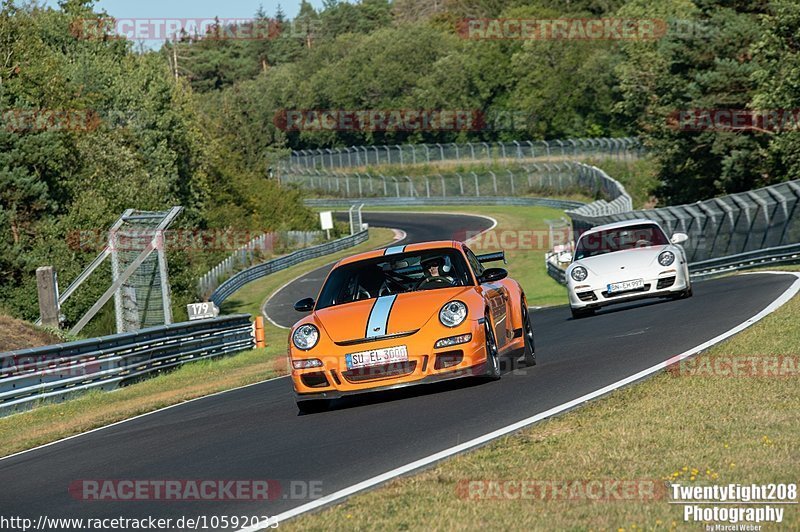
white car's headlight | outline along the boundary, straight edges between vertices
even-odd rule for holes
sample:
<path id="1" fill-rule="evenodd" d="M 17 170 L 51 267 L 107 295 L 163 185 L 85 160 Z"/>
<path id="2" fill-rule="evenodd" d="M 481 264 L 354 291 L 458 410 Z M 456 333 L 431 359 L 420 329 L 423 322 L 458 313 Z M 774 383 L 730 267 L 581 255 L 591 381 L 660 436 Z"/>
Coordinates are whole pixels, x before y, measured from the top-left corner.
<path id="1" fill-rule="evenodd" d="M 584 281 L 588 276 L 588 272 L 585 267 L 579 266 L 575 266 L 571 271 L 571 276 L 575 281 L 580 282 Z"/>
<path id="2" fill-rule="evenodd" d="M 658 261 L 660 265 L 665 267 L 670 266 L 674 262 L 675 258 L 674 254 L 669 251 L 664 251 L 658 256 Z"/>
<path id="3" fill-rule="evenodd" d="M 310 350 L 316 345 L 319 339 L 319 330 L 314 325 L 306 324 L 297 328 L 293 334 L 292 337 L 293 344 L 299 349 L 304 350 Z"/>
<path id="4" fill-rule="evenodd" d="M 461 324 L 466 319 L 468 312 L 467 307 L 463 302 L 457 301 L 450 301 L 441 308 L 439 315 L 440 322 L 447 327 L 455 327 Z"/>

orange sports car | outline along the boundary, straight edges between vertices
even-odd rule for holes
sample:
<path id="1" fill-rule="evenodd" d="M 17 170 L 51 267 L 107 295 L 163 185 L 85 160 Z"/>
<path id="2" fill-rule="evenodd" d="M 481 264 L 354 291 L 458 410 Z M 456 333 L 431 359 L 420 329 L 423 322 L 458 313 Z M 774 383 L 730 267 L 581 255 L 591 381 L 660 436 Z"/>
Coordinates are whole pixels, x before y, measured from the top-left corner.
<path id="1" fill-rule="evenodd" d="M 535 365 L 534 339 L 525 296 L 519 283 L 509 278 L 506 269 L 483 267 L 486 262 L 505 261 L 504 252 L 476 256 L 463 242 L 439 241 L 392 247 L 364 253 L 339 261 L 330 272 L 316 300 L 308 298 L 295 303 L 295 310 L 312 313 L 293 326 L 289 339 L 289 355 L 296 398 L 300 412 L 318 411 L 327 408 L 329 400 L 347 395 L 470 376 L 484 376 L 488 379 L 500 379 L 500 356 L 523 350 L 526 364 Z"/>

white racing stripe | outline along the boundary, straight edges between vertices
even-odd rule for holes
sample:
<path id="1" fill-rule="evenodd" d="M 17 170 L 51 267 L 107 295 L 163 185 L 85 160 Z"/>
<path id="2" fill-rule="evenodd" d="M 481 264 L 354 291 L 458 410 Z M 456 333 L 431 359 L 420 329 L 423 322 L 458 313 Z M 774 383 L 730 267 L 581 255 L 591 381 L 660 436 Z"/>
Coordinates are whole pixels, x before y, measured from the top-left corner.
<path id="1" fill-rule="evenodd" d="M 700 345 L 644 370 L 563 404 L 466 442 L 412 462 L 333 493 L 279 514 L 254 526 L 242 529 L 238 532 L 253 532 L 274 526 L 278 523 L 342 500 L 360 492 L 377 486 L 396 478 L 484 444 L 490 441 L 520 430 L 540 421 L 569 410 L 589 401 L 610 393 L 620 388 L 650 376 L 681 360 L 691 357 L 738 333 L 762 319 L 785 304 L 800 291 L 800 274 L 788 272 L 766 272 L 751 272 L 755 274 L 765 274 L 792 275 L 797 277 L 791 286 L 769 305 L 757 314 L 733 328 Z"/>

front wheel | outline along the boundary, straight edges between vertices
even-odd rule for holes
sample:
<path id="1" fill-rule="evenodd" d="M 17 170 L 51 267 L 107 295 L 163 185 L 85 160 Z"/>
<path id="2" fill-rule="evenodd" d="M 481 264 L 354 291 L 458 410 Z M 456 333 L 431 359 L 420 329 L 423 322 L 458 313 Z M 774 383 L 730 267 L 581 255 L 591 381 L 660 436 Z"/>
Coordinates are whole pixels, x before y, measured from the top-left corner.
<path id="1" fill-rule="evenodd" d="M 498 350 L 494 335 L 488 315 L 484 321 L 485 329 L 486 353 L 486 368 L 485 377 L 489 380 L 498 380 L 501 376 L 501 371 Z"/>
<path id="2" fill-rule="evenodd" d="M 571 308 L 572 319 L 580 319 L 589 316 L 594 315 L 595 309 L 577 309 Z"/>
<path id="3" fill-rule="evenodd" d="M 329 400 L 325 399 L 318 399 L 316 400 L 311 400 L 297 401 L 297 405 L 299 412 L 303 415 L 323 412 L 327 410 L 329 406 Z"/>

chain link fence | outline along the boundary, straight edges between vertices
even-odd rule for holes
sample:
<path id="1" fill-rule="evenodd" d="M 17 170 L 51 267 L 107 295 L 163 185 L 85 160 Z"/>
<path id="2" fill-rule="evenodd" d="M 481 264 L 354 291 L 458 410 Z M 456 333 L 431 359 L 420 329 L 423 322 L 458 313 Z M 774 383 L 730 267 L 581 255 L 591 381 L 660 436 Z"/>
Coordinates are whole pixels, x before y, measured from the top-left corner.
<path id="1" fill-rule="evenodd" d="M 349 174 L 312 170 L 285 175 L 282 182 L 294 185 L 314 195 L 350 198 L 408 198 L 510 197 L 529 194 L 562 195 L 578 194 L 603 197 L 610 202 L 618 201 L 611 207 L 631 210 L 630 198 L 622 185 L 594 166 L 570 161 L 553 163 L 531 163 L 496 172 L 447 172 L 424 176 L 392 175 L 366 172 Z"/>
<path id="2" fill-rule="evenodd" d="M 531 162 L 539 160 L 565 160 L 581 158 L 615 158 L 620 160 L 638 157 L 644 152 L 638 138 L 621 138 L 592 138 L 543 141 L 482 142 L 391 145 L 375 146 L 361 146 L 293 151 L 291 155 L 284 163 L 284 172 L 289 173 L 313 169 L 352 169 L 372 166 L 395 165 L 403 166 L 450 161 L 464 161 Z"/>

